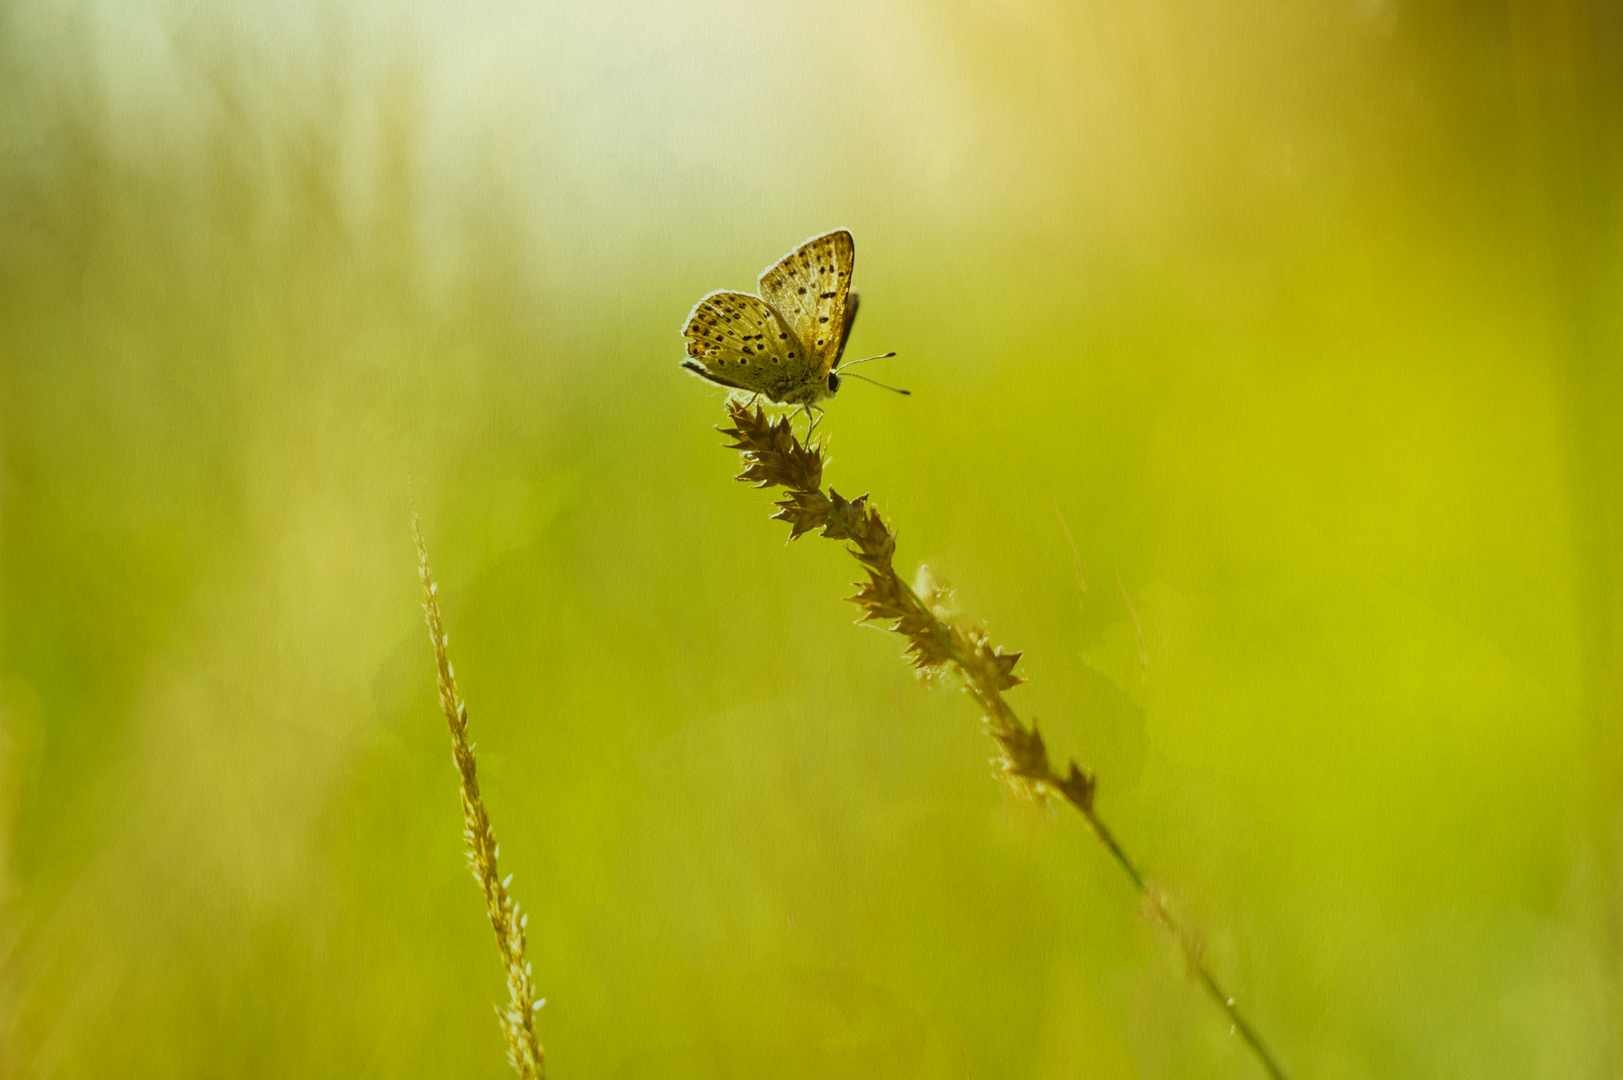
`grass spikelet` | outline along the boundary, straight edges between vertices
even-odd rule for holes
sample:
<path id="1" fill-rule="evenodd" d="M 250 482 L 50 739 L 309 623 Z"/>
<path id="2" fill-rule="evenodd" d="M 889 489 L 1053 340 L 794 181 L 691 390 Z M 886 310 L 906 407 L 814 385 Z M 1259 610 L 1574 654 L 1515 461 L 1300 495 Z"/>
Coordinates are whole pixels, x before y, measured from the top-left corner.
<path id="1" fill-rule="evenodd" d="M 867 574 L 850 600 L 863 611 L 859 622 L 879 622 L 906 641 L 905 655 L 923 674 L 959 676 L 965 692 L 975 701 L 1000 752 L 997 761 L 1000 778 L 1021 794 L 1038 799 L 1051 794 L 1075 808 L 1137 890 L 1147 916 L 1167 929 L 1199 987 L 1225 1014 L 1233 1030 L 1270 1078 L 1284 1080 L 1284 1071 L 1206 965 L 1198 940 L 1175 921 L 1161 892 L 1150 885 L 1094 809 L 1095 775 L 1072 759 L 1056 771 L 1037 725 L 1026 726 L 1003 696 L 1024 680 L 1015 671 L 1021 656 L 993 644 L 986 626 L 952 617 L 944 593 L 923 570 L 916 590 L 894 568 L 896 536 L 866 495 L 847 500 L 831 486 L 823 490 L 824 444 L 797 439 L 789 416 L 769 417 L 762 409 L 734 399 L 726 404 L 732 427 L 718 429 L 742 455 L 744 469 L 735 479 L 760 488 L 784 488 L 772 518 L 788 523 L 792 540 L 811 532 L 849 544 L 847 549 Z"/>
<path id="2" fill-rule="evenodd" d="M 527 917 L 510 895 L 498 868 L 499 846 L 481 795 L 473 746 L 467 739 L 468 716 L 465 703 L 457 691 L 453 669 L 448 656 L 447 641 L 425 545 L 415 511 L 412 516 L 412 529 L 417 551 L 424 612 L 436 658 L 439 697 L 451 734 L 454 761 L 458 772 L 468 865 L 483 894 L 507 979 L 509 1001 L 495 1010 L 507 1045 L 509 1062 L 521 1080 L 544 1080 L 544 1052 L 534 1030 L 534 1015 L 545 1002 L 536 997 L 526 950 Z"/>

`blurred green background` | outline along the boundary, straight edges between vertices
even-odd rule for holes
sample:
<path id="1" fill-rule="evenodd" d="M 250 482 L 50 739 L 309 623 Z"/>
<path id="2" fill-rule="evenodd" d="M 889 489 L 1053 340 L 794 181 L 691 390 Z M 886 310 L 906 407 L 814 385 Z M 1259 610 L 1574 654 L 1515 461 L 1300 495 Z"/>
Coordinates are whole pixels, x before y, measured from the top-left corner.
<path id="1" fill-rule="evenodd" d="M 407 505 L 420 506 L 504 860 L 526 907 L 552 1077 L 1258 1077 L 1076 815 L 1014 803 L 992 779 L 976 712 L 951 690 L 918 688 L 891 637 L 851 626 L 851 560 L 815 537 L 791 546 L 719 444 L 720 392 L 678 371 L 683 317 L 704 291 L 740 287 L 807 234 L 847 225 L 858 239 L 856 353 L 901 351 L 869 372 L 914 390 L 909 400 L 849 382 L 826 418 L 836 488 L 871 492 L 900 533 L 899 564 L 927 562 L 1025 663 L 1013 704 L 1100 776 L 1099 803 L 1295 1078 L 1623 1077 L 1623 23 L 1603 2 L 842 0 L 817 5 L 12 2 L 0 9 L 0 1073 L 7 1077 L 506 1076 L 492 1004 L 505 994 L 488 924 L 461 857 L 456 786 L 416 592 Z M 1082 594 L 1057 507 L 1076 538 Z"/>

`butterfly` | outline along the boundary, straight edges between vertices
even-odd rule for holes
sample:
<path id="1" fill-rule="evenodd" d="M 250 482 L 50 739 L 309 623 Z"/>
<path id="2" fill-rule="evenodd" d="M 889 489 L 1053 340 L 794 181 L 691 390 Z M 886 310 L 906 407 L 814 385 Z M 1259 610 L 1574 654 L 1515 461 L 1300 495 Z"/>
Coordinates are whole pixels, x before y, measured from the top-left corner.
<path id="1" fill-rule="evenodd" d="M 721 290 L 704 295 L 690 312 L 683 330 L 688 358 L 681 366 L 718 385 L 763 396 L 774 403 L 801 406 L 810 418 L 819 401 L 838 392 L 842 369 L 867 360 L 895 356 L 894 352 L 841 365 L 840 361 L 857 312 L 860 297 L 849 289 L 854 263 L 854 241 L 849 230 L 837 229 L 806 240 L 761 273 L 758 280 L 759 295 Z"/>

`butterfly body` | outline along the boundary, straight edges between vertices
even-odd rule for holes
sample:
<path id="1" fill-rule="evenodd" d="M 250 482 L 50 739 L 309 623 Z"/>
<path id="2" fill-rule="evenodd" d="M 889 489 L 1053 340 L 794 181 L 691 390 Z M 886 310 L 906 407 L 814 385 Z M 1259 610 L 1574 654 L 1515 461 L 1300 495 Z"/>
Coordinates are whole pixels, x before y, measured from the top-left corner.
<path id="1" fill-rule="evenodd" d="M 854 244 L 849 230 L 839 229 L 809 239 L 762 272 L 758 280 L 759 295 L 724 290 L 709 293 L 693 307 L 682 332 L 688 340 L 685 368 L 717 384 L 761 395 L 776 403 L 810 407 L 839 390 L 840 378 L 837 369 L 857 308 L 857 295 L 849 290 L 854 260 Z"/>

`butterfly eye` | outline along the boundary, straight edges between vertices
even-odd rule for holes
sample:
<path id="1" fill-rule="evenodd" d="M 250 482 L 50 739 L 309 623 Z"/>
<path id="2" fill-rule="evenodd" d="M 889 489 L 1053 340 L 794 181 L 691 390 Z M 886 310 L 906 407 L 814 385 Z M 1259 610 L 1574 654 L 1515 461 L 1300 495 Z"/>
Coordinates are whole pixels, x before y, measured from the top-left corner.
<path id="1" fill-rule="evenodd" d="M 830 371 L 827 381 L 828 391 L 831 395 L 837 393 L 841 382 L 840 377 L 837 372 Z"/>

